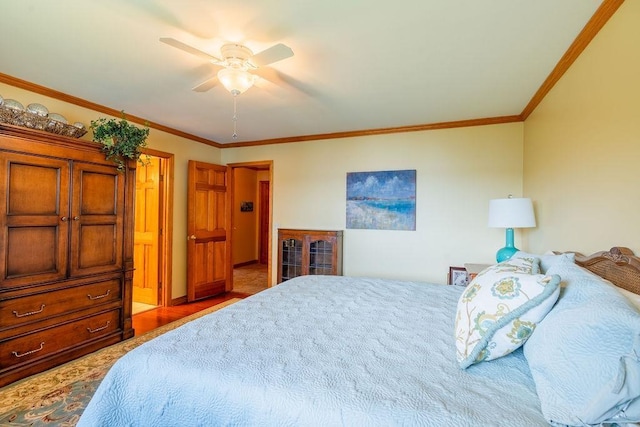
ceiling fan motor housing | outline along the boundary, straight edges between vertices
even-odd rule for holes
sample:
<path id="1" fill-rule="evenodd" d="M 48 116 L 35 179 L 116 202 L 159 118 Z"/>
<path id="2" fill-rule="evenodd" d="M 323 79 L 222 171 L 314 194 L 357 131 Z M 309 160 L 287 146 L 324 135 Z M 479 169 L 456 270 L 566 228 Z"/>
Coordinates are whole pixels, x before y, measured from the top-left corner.
<path id="1" fill-rule="evenodd" d="M 221 53 L 225 61 L 229 66 L 234 67 L 247 67 L 247 61 L 253 54 L 251 50 L 245 46 L 232 43 L 222 45 L 221 49 Z"/>

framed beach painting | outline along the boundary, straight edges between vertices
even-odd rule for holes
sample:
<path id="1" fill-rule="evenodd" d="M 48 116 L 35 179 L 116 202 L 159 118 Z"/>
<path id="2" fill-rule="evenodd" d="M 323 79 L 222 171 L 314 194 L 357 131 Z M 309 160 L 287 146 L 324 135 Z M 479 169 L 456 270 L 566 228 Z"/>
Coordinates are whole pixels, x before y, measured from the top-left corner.
<path id="1" fill-rule="evenodd" d="M 408 230 L 416 230 L 416 170 L 399 170 L 397 171 L 354 172 L 347 174 L 346 229 Z"/>

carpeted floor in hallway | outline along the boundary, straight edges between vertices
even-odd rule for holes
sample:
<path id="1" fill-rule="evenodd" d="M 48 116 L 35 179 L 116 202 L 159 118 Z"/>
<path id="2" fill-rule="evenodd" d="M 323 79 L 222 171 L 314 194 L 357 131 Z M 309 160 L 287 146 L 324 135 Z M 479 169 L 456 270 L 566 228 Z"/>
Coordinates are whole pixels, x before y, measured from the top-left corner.
<path id="1" fill-rule="evenodd" d="M 267 276 L 267 271 L 268 269 L 266 264 L 255 263 L 233 269 L 233 291 L 236 292 L 248 294 L 254 294 L 266 289 L 268 281 Z"/>

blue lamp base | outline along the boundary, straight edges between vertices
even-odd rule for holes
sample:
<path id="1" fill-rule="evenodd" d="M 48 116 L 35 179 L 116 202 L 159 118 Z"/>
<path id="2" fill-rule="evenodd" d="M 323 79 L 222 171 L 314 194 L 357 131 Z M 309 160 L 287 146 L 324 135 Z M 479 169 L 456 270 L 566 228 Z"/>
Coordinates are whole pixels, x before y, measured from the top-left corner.
<path id="1" fill-rule="evenodd" d="M 512 228 L 506 228 L 506 246 L 497 251 L 496 255 L 496 259 L 498 263 L 502 262 L 511 258 L 519 249 L 514 246 L 514 232 Z"/>

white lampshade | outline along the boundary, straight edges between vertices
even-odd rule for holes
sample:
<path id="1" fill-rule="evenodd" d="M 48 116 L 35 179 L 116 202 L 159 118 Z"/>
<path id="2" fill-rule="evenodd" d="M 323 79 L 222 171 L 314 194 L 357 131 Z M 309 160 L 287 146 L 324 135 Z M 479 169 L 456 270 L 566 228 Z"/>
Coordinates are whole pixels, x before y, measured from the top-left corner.
<path id="1" fill-rule="evenodd" d="M 496 228 L 528 228 L 536 226 L 536 222 L 532 202 L 530 198 L 507 198 L 503 199 L 496 199 L 490 200 L 489 209 L 489 217 L 488 226 Z"/>
<path id="2" fill-rule="evenodd" d="M 234 95 L 239 95 L 252 87 L 255 81 L 255 76 L 243 69 L 239 68 L 224 68 L 217 72 L 217 77 L 227 90 Z"/>

